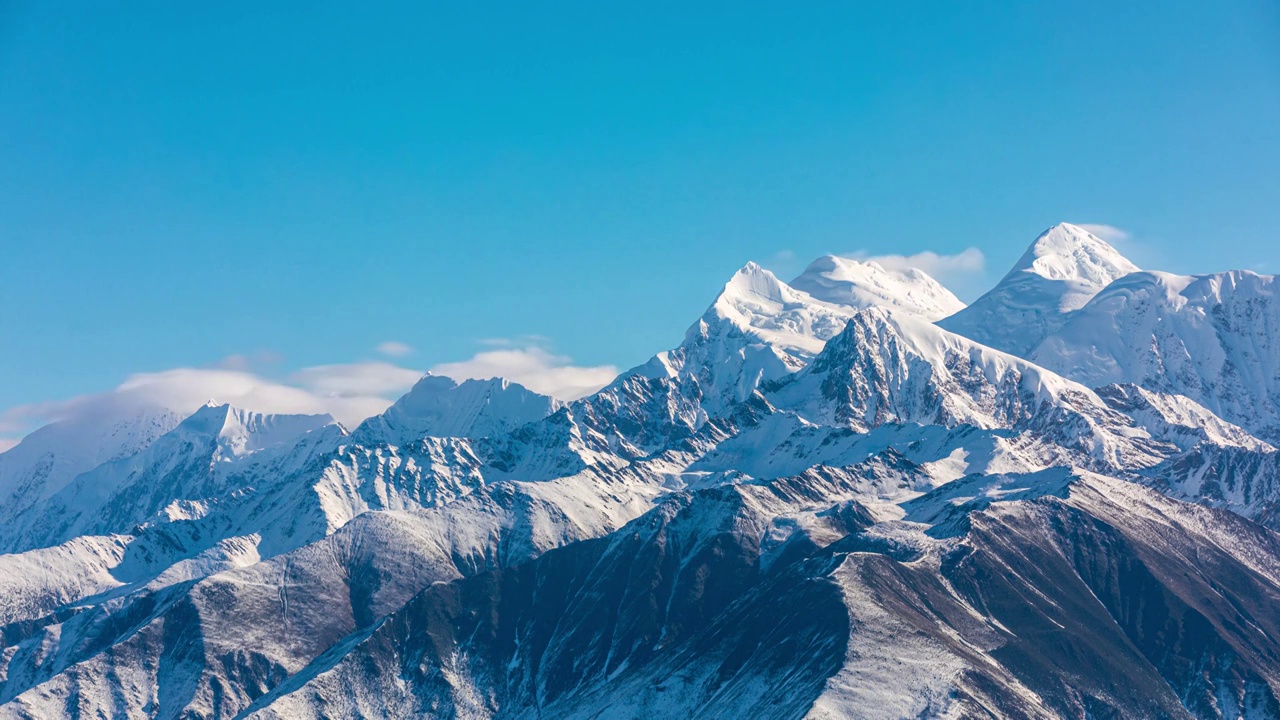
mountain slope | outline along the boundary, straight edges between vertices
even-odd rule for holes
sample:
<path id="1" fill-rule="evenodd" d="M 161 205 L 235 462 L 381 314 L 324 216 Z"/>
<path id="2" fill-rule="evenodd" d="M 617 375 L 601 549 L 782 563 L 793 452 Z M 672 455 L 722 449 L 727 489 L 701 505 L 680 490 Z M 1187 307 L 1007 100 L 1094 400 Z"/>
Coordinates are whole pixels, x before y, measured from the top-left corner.
<path id="1" fill-rule="evenodd" d="M 158 438 L 176 427 L 183 418 L 177 411 L 155 404 L 124 402 L 104 407 L 95 407 L 37 429 L 8 451 L 0 454 L 0 526 L 16 523 L 19 515 L 56 494 L 81 474 L 108 462 L 124 459 L 145 449 Z"/>
<path id="2" fill-rule="evenodd" d="M 1156 463 L 1167 450 L 1151 440 L 1147 432 L 1134 427 L 1132 421 L 1107 407 L 1092 390 L 1012 356 L 991 349 L 917 319 L 878 308 L 860 312 L 805 370 L 766 388 L 766 396 L 779 407 L 795 409 L 801 416 L 818 424 L 844 425 L 860 433 L 887 423 L 953 426 L 965 424 L 986 429 L 998 428 L 1032 432 L 1108 468 L 1144 467 Z"/>
<path id="3" fill-rule="evenodd" d="M 328 415 L 267 415 L 223 405 L 208 404 L 135 455 L 103 464 L 77 477 L 46 500 L 25 509 L 14 522 L 0 529 L 0 547 L 12 552 L 59 544 L 81 535 L 101 535 L 124 532 L 151 518 L 164 521 L 206 513 L 211 502 L 224 498 L 259 482 L 245 478 L 283 477 L 336 446 L 346 432 Z"/>
<path id="4" fill-rule="evenodd" d="M 1180 276 L 1155 272 L 1136 273 L 1110 284 L 1030 353 L 1031 360 L 1095 387 L 1113 383 L 1132 383 L 1154 391 L 1185 396 L 1267 441 L 1280 441 L 1280 341 L 1280 287 L 1273 277 L 1238 271 L 1199 276 Z"/>
<path id="5" fill-rule="evenodd" d="M 992 502 L 969 507 L 962 534 L 931 538 L 927 525 L 876 522 L 858 503 L 811 491 L 817 475 L 764 486 L 725 486 L 674 497 L 608 538 L 550 552 L 532 563 L 426 589 L 369 634 L 356 638 L 306 680 L 259 703 L 254 717 L 316 717 L 378 714 L 503 718 L 751 716 L 792 717 L 1265 717 L 1280 710 L 1276 620 L 1247 621 L 1280 597 L 1280 540 L 1228 514 L 1187 506 L 1121 481 L 1057 474 L 991 481 Z M 1000 488 L 1013 481 L 1026 491 L 1007 498 Z M 1202 561 L 1190 574 L 1178 570 L 1189 556 Z"/>

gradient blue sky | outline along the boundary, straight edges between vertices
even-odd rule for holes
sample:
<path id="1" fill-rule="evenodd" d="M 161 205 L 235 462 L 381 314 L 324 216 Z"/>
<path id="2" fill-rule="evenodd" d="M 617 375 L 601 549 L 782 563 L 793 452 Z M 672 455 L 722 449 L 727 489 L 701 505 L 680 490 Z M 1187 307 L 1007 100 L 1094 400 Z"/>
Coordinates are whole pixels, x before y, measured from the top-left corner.
<path id="1" fill-rule="evenodd" d="M 1280 9 L 1265 0 L 1217 2 L 924 3 L 643 3 L 620 9 L 605 3 L 333 3 L 2 3 L 0 12 L 0 408 L 109 389 L 134 372 L 212 365 L 233 354 L 258 358 L 257 372 L 282 377 L 308 366 L 373 359 L 376 345 L 393 339 L 416 349 L 395 362 L 419 369 L 472 357 L 486 339 L 540 336 L 539 344 L 580 364 L 628 366 L 675 342 L 736 267 L 753 258 L 790 276 L 820 253 L 984 252 L 987 270 L 942 278 L 968 300 L 1001 274 L 1041 229 L 1057 220 L 1111 224 L 1132 235 L 1119 246 L 1140 264 L 1180 272 L 1280 268 Z"/>

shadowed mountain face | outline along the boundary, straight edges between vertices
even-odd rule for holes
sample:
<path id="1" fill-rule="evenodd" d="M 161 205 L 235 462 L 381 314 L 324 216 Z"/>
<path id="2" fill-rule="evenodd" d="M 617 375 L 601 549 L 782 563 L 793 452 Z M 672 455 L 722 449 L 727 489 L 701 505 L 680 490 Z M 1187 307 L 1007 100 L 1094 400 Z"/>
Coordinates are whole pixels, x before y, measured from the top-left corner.
<path id="1" fill-rule="evenodd" d="M 499 379 L 460 383 L 430 375 L 390 409 L 349 433 L 326 416 L 275 416 L 211 403 L 184 420 L 163 408 L 130 409 L 128 417 L 68 418 L 0 458 L 0 690 L 0 718 L 741 718 L 1280 718 L 1280 464 L 1266 404 L 1272 389 L 1270 278 L 1234 274 L 1185 278 L 1143 272 L 1080 228 L 1063 224 L 1044 233 L 998 287 L 968 309 L 928 276 L 833 257 L 818 260 L 790 286 L 752 263 L 735 274 L 682 340 L 595 394 L 566 404 Z"/>

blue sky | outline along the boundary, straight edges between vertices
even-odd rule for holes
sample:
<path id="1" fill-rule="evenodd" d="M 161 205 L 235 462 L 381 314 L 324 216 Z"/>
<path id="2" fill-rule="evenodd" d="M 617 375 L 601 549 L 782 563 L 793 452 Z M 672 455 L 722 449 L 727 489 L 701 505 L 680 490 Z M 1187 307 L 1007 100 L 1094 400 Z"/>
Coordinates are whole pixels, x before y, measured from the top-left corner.
<path id="1" fill-rule="evenodd" d="M 941 278 L 969 300 L 1006 269 L 1041 229 L 1059 220 L 1112 225 L 1129 235 L 1118 244 L 1139 264 L 1179 272 L 1280 268 L 1280 9 L 1265 0 L 1219 2 L 954 3 L 648 4 L 619 10 L 600 4 L 347 3 L 288 7 L 289 3 L 4 3 L 0 19 L 0 410 L 111 389 L 135 373 L 216 366 L 295 382 L 305 368 L 380 361 L 419 370 L 497 350 L 529 353 L 548 366 L 626 367 L 675 342 L 735 269 L 753 258 L 789 276 L 821 253 L 954 254 L 977 247 L 986 264 Z M 386 342 L 402 343 L 411 353 L 378 353 Z"/>

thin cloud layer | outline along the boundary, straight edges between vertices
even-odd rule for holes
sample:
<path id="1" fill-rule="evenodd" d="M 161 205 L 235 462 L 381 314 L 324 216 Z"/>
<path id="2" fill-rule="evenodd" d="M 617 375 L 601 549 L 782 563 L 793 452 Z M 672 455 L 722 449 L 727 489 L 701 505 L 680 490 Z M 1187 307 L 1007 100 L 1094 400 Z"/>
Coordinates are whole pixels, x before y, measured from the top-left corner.
<path id="1" fill-rule="evenodd" d="M 414 384 L 422 376 L 423 372 L 380 361 L 315 366 L 298 371 L 289 377 L 290 383 L 323 397 L 333 398 L 400 395 Z"/>
<path id="2" fill-rule="evenodd" d="M 265 413 L 300 414 L 328 414 L 349 427 L 385 409 L 394 400 L 390 393 L 407 387 L 420 376 L 419 372 L 400 368 L 393 372 L 379 363 L 369 363 L 339 373 L 331 366 L 300 371 L 306 383 L 290 384 L 273 381 L 248 372 L 215 368 L 178 368 L 160 372 L 136 374 L 111 391 L 78 396 L 65 400 L 22 405 L 0 412 L 0 431 L 9 437 L 0 437 L 0 452 L 16 445 L 21 435 L 42 425 L 62 420 L 124 417 L 144 408 L 166 408 L 183 415 L 191 413 L 207 402 L 225 403 Z M 341 380 L 344 376 L 351 381 L 344 385 Z"/>
<path id="3" fill-rule="evenodd" d="M 1112 243 L 1126 240 L 1131 237 L 1131 233 L 1115 226 L 1107 224 L 1087 223 L 1082 223 L 1077 226 L 1107 242 Z"/>
<path id="4" fill-rule="evenodd" d="M 375 347 L 376 351 L 381 354 L 390 357 L 403 357 L 411 354 L 415 351 L 411 346 L 405 343 L 397 341 L 386 341 Z"/>
<path id="5" fill-rule="evenodd" d="M 909 269 L 921 270 L 941 283 L 963 299 L 970 299 L 980 293 L 986 282 L 986 257 L 979 248 L 971 247 L 954 254 L 941 254 L 931 251 L 925 251 L 909 255 L 895 254 L 876 255 L 866 251 L 858 251 L 847 257 L 864 262 L 874 262 L 889 270 L 902 271 Z"/>
<path id="6" fill-rule="evenodd" d="M 899 271 L 910 269 L 918 269 L 941 281 L 947 278 L 954 279 L 958 276 L 980 274 L 985 271 L 985 256 L 981 250 L 972 247 L 952 255 L 947 255 L 926 251 L 910 255 L 890 254 L 884 255 L 872 255 L 864 251 L 853 254 L 853 258 L 862 261 L 872 261 L 887 269 Z"/>
<path id="7" fill-rule="evenodd" d="M 145 408 L 166 408 L 185 416 L 211 400 L 265 413 L 296 414 L 329 414 L 349 428 L 384 410 L 423 376 L 423 372 L 382 361 L 373 361 L 315 366 L 302 369 L 281 380 L 268 379 L 249 371 L 252 359 L 233 355 L 212 368 L 177 368 L 160 372 L 135 374 L 111 391 L 78 396 L 66 400 L 27 404 L 0 411 L 0 453 L 14 447 L 26 433 L 49 423 L 69 419 L 120 418 Z M 564 399 L 576 399 L 602 388 L 619 373 L 615 366 L 578 367 L 568 357 L 555 354 L 541 346 L 542 338 L 494 339 L 485 343 L 490 348 L 464 361 L 436 365 L 431 372 L 456 379 L 504 377 L 541 393 Z"/>
<path id="8" fill-rule="evenodd" d="M 486 344 L 502 348 L 482 352 L 465 361 L 441 364 L 431 368 L 431 373 L 447 376 L 456 380 L 504 377 L 537 392 L 564 400 L 574 400 L 592 393 L 610 383 L 618 375 L 618 368 L 610 365 L 587 367 L 573 365 L 570 357 L 554 354 L 536 344 L 523 347 L 502 347 L 502 343 L 490 342 Z"/>

